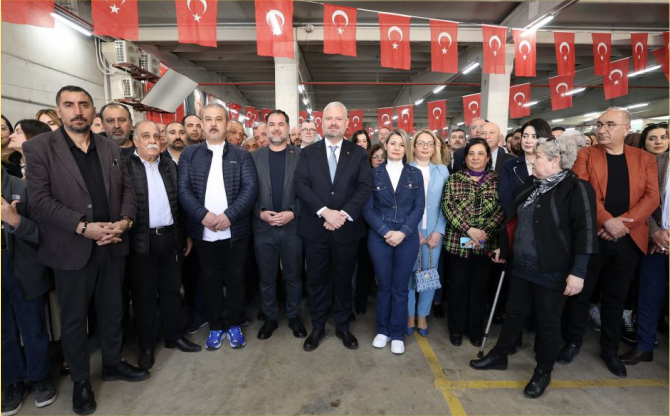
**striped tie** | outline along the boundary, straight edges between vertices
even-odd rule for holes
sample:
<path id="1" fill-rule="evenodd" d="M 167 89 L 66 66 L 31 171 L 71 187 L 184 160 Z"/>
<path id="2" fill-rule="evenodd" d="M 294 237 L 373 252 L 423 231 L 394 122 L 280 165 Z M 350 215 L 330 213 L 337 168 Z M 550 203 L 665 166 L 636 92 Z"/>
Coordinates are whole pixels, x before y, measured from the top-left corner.
<path id="1" fill-rule="evenodd" d="M 337 165 L 337 160 L 336 155 L 335 153 L 338 147 L 339 146 L 331 146 L 333 145 L 329 146 L 331 150 L 331 153 L 329 159 L 329 166 L 331 182 L 335 182 L 334 181 Z"/>

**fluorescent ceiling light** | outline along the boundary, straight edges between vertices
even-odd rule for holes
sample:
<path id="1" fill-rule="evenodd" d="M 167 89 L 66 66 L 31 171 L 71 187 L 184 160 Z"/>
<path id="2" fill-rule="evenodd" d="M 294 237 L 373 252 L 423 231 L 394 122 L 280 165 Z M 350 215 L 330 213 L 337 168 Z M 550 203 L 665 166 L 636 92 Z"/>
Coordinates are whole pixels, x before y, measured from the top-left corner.
<path id="1" fill-rule="evenodd" d="M 642 70 L 631 73 L 629 73 L 628 77 L 634 77 L 641 74 L 659 69 L 660 67 L 661 69 L 661 65 L 656 65 L 644 69 Z"/>
<path id="2" fill-rule="evenodd" d="M 592 113 L 588 113 L 583 115 L 583 117 L 590 117 L 592 118 L 596 116 L 600 115 L 600 113 L 594 112 Z"/>
<path id="3" fill-rule="evenodd" d="M 92 36 L 91 32 L 85 29 L 81 26 L 70 20 L 60 15 L 55 13 L 51 13 L 52 18 L 53 17 L 60 22 L 63 23 L 71 28 L 88 37 Z"/>
<path id="4" fill-rule="evenodd" d="M 666 115 L 667 116 L 662 116 L 650 118 L 653 120 L 668 120 L 670 117 Z"/>
<path id="5" fill-rule="evenodd" d="M 641 103 L 632 105 L 626 107 L 626 109 L 632 109 L 644 107 L 649 105 L 649 103 Z"/>
<path id="6" fill-rule="evenodd" d="M 302 100 L 303 102 L 306 106 L 309 105 L 309 100 L 305 97 L 304 96 Z"/>
<path id="7" fill-rule="evenodd" d="M 577 130 L 573 127 L 568 127 L 570 128 L 566 128 L 566 132 L 567 131 Z"/>
<path id="8" fill-rule="evenodd" d="M 308 107 L 307 110 L 308 113 L 311 114 L 312 114 L 312 109 Z"/>
<path id="9" fill-rule="evenodd" d="M 463 75 L 467 74 L 472 71 L 479 66 L 479 62 L 477 61 L 476 61 L 469 65 L 465 68 L 464 69 L 462 73 Z"/>
<path id="10" fill-rule="evenodd" d="M 445 87 L 446 89 L 446 85 L 441 85 L 437 87 L 433 90 L 434 95 L 435 94 L 436 94 L 443 90 Z"/>
<path id="11" fill-rule="evenodd" d="M 562 118 L 557 119 L 551 120 L 552 123 L 555 123 L 564 121 L 564 119 Z"/>
<path id="12" fill-rule="evenodd" d="M 537 104 L 539 102 L 537 101 L 533 101 L 523 104 L 523 107 L 529 107 Z"/>
<path id="13" fill-rule="evenodd" d="M 509 131 L 513 129 L 513 127 L 508 127 L 507 130 Z"/>
<path id="14" fill-rule="evenodd" d="M 522 33 L 522 36 L 526 36 L 529 32 L 533 32 L 549 23 L 549 22 L 553 20 L 554 16 L 552 15 L 548 15 L 530 26 Z"/>
<path id="15" fill-rule="evenodd" d="M 393 115 L 393 120 L 395 120 L 399 117 L 396 115 L 394 117 Z"/>
<path id="16" fill-rule="evenodd" d="M 585 91 L 586 88 L 576 88 L 578 89 L 574 89 L 565 93 L 566 96 L 572 95 Z"/>
<path id="17" fill-rule="evenodd" d="M 422 98 L 416 101 L 415 102 L 414 104 L 418 106 L 419 105 L 423 103 L 424 101 L 424 99 Z"/>
<path id="18" fill-rule="evenodd" d="M 464 125 L 464 122 L 459 122 L 458 121 L 457 126 Z"/>
<path id="19" fill-rule="evenodd" d="M 303 86 L 299 84 L 298 87 L 298 89 L 300 93 L 304 93 L 304 91 L 305 91 Z"/>

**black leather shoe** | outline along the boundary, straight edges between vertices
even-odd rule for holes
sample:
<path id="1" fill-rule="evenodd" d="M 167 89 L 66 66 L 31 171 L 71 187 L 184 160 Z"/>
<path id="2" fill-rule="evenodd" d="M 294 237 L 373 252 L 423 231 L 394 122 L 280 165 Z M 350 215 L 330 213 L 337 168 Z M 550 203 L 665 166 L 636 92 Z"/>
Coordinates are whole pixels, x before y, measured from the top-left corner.
<path id="1" fill-rule="evenodd" d="M 149 372 L 140 368 L 133 366 L 122 360 L 117 366 L 113 367 L 107 366 L 103 366 L 102 373 L 102 379 L 105 381 L 111 381 L 122 380 L 132 382 L 136 382 L 146 380 L 151 376 Z"/>
<path id="2" fill-rule="evenodd" d="M 621 361 L 626 365 L 635 365 L 641 362 L 653 362 L 653 351 L 649 352 L 645 352 L 634 348 L 626 353 L 620 356 Z"/>
<path id="3" fill-rule="evenodd" d="M 97 410 L 97 405 L 94 398 L 94 394 L 89 380 L 79 381 L 74 383 L 73 396 L 73 412 L 79 415 L 88 415 L 93 413 Z"/>
<path id="4" fill-rule="evenodd" d="M 348 349 L 354 350 L 358 349 L 359 345 L 357 340 L 355 336 L 350 332 L 348 330 L 346 331 L 336 331 L 336 336 L 343 341 L 343 345 Z"/>
<path id="5" fill-rule="evenodd" d="M 471 345 L 476 346 L 474 347 L 480 348 L 482 344 L 482 338 L 469 338 Z"/>
<path id="6" fill-rule="evenodd" d="M 524 396 L 532 399 L 539 398 L 544 392 L 550 383 L 551 381 L 551 371 L 536 368 L 533 375 L 531 379 L 524 389 Z"/>
<path id="7" fill-rule="evenodd" d="M 293 332 L 294 337 L 299 338 L 305 338 L 307 335 L 307 331 L 299 315 L 295 317 L 289 319 L 289 327 Z"/>
<path id="8" fill-rule="evenodd" d="M 307 338 L 304 343 L 303 348 L 306 351 L 312 351 L 318 348 L 320 342 L 325 336 L 325 331 L 322 329 L 315 329 Z"/>
<path id="9" fill-rule="evenodd" d="M 451 334 L 450 335 L 450 341 L 452 345 L 457 346 L 461 346 L 462 342 L 462 335 L 458 333 L 453 333 Z"/>
<path id="10" fill-rule="evenodd" d="M 475 360 L 471 360 L 469 364 L 471 368 L 478 370 L 489 370 L 493 369 L 498 370 L 506 370 L 508 366 L 508 358 L 506 355 L 500 354 L 493 350 L 491 350 L 487 355 L 480 359 Z"/>
<path id="11" fill-rule="evenodd" d="M 277 321 L 269 318 L 266 318 L 263 325 L 260 329 L 256 337 L 261 340 L 265 340 L 270 338 L 275 330 L 279 327 Z"/>
<path id="12" fill-rule="evenodd" d="M 164 346 L 168 349 L 172 349 L 176 348 L 183 352 L 187 352 L 189 353 L 202 351 L 202 347 L 199 345 L 190 341 L 183 337 L 182 337 L 174 341 L 165 341 Z"/>
<path id="13" fill-rule="evenodd" d="M 557 356 L 557 363 L 565 365 L 570 363 L 573 361 L 574 357 L 578 355 L 580 351 L 581 347 L 573 343 L 567 343 L 559 352 Z"/>
<path id="14" fill-rule="evenodd" d="M 607 353 L 601 352 L 600 356 L 603 360 L 612 374 L 620 378 L 627 378 L 627 371 L 625 365 L 616 353 Z"/>
<path id="15" fill-rule="evenodd" d="M 154 351 L 152 347 L 147 349 L 140 349 L 137 361 L 138 365 L 141 369 L 148 370 L 153 367 L 155 362 Z"/>

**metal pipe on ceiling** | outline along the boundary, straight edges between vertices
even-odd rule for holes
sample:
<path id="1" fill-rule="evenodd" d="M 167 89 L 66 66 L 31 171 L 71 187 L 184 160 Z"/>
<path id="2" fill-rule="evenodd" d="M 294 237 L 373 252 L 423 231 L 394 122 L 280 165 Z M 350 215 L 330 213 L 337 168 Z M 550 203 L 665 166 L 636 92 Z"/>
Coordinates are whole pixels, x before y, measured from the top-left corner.
<path id="1" fill-rule="evenodd" d="M 459 82 L 437 83 L 403 82 L 355 82 L 351 81 L 337 82 L 323 82 L 314 81 L 310 82 L 303 82 L 299 84 L 304 85 L 329 86 L 442 86 L 440 85 L 452 86 L 481 87 L 481 83 L 473 82 Z M 259 82 L 227 82 L 205 83 L 199 83 L 198 86 L 273 86 L 276 82 L 257 81 Z M 633 86 L 629 85 L 628 89 L 667 89 L 667 86 Z M 574 85 L 574 88 L 603 88 L 602 84 L 596 85 Z M 531 84 L 531 88 L 549 88 L 550 84 Z"/>

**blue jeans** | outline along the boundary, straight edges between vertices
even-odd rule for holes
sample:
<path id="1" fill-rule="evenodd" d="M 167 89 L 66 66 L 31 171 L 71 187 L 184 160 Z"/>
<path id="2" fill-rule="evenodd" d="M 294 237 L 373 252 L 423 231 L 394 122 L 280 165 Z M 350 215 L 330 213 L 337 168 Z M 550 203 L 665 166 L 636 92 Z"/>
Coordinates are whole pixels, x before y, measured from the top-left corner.
<path id="1" fill-rule="evenodd" d="M 385 335 L 394 340 L 402 340 L 407 324 L 408 287 L 411 273 L 417 258 L 419 246 L 418 234 L 414 233 L 407 238 L 397 247 L 393 247 L 387 244 L 384 239 L 374 232 L 369 232 L 368 245 L 378 283 L 377 296 L 377 333 Z M 398 230 L 401 224 L 385 223 L 392 230 Z"/>
<path id="2" fill-rule="evenodd" d="M 660 312 L 664 298 L 667 293 L 666 284 L 668 280 L 669 266 L 669 255 L 656 253 L 643 257 L 641 265 L 638 301 L 637 336 L 638 343 L 636 348 L 645 352 L 652 352 L 653 348 Z"/>
<path id="3" fill-rule="evenodd" d="M 17 279 L 13 271 L 11 259 L 8 252 L 2 252 L 2 307 L 1 311 L 2 337 L 2 384 L 13 384 L 24 380 L 37 381 L 44 379 L 49 373 L 49 337 L 47 331 L 43 295 L 29 301 L 25 301 Z M 21 337 L 23 340 L 25 356 L 24 362 L 21 344 Z"/>
<path id="4" fill-rule="evenodd" d="M 417 311 L 415 290 L 412 289 L 413 277 L 411 275 L 409 287 L 408 312 L 409 316 L 420 316 L 425 317 L 429 315 L 433 300 L 436 290 L 425 291 L 419 293 L 418 310 Z M 427 244 L 421 245 L 422 270 L 433 268 L 440 270 L 438 267 L 442 245 L 443 238 L 440 238 L 437 246 L 432 249 L 432 264 L 429 264 L 429 248 Z M 427 239 L 428 235 L 427 230 L 420 230 L 419 232 L 423 233 L 424 238 Z M 415 263 L 414 270 L 418 270 L 418 257 Z"/>

